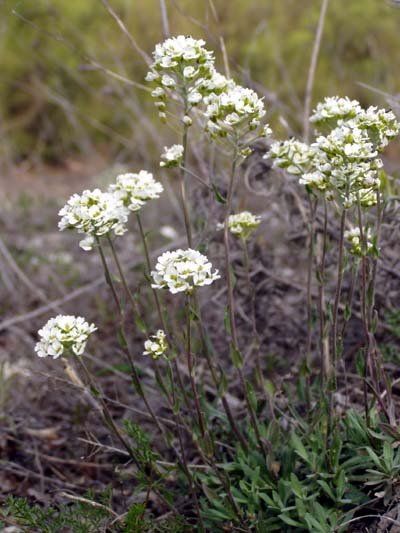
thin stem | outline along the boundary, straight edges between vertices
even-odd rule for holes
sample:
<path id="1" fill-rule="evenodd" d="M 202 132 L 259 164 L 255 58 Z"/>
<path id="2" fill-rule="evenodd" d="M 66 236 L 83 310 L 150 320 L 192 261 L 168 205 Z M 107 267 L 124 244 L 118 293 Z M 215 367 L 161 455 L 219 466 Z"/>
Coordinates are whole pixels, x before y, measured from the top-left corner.
<path id="1" fill-rule="evenodd" d="M 235 308 L 232 281 L 231 278 L 231 264 L 229 240 L 229 236 L 228 219 L 231 212 L 235 177 L 238 159 L 238 139 L 236 139 L 234 145 L 231 172 L 228 189 L 227 200 L 224 223 L 224 239 L 225 261 L 226 279 L 228 298 L 228 303 L 230 322 L 232 350 L 239 352 L 237 333 L 235 319 Z M 266 456 L 266 451 L 260 435 L 258 424 L 257 417 L 249 396 L 244 375 L 242 369 L 239 365 L 235 365 L 237 369 L 242 388 L 244 393 L 247 407 L 250 417 L 252 425 L 256 435 L 257 441 L 262 451 Z"/>
<path id="2" fill-rule="evenodd" d="M 198 322 L 199 331 L 203 347 L 207 362 L 217 393 L 220 387 L 220 382 L 213 361 L 214 354 L 210 351 L 209 343 L 207 341 L 207 336 L 202 319 L 200 306 L 197 299 L 196 293 L 194 296 L 194 305 L 197 316 L 199 317 Z M 220 395 L 221 401 L 231 427 L 242 446 L 246 452 L 248 449 L 248 445 L 237 425 L 226 396 L 223 391 Z"/>
<path id="3" fill-rule="evenodd" d="M 321 388 L 322 394 L 324 394 L 326 382 L 328 381 L 331 370 L 331 366 L 329 354 L 329 343 L 326 338 L 325 331 L 325 266 L 328 237 L 328 211 L 326 198 L 324 197 L 323 206 L 324 204 L 324 214 L 323 231 L 321 256 L 318 267 L 317 265 L 319 275 L 318 284 L 318 299 L 317 303 L 318 307 L 319 323 L 319 339 L 320 361 L 320 372 Z"/>
<path id="4" fill-rule="evenodd" d="M 104 271 L 106 281 L 111 290 L 114 301 L 120 316 L 122 316 L 123 312 L 122 307 L 121 307 L 117 293 L 106 261 L 105 255 L 98 236 L 95 236 Z"/>
<path id="5" fill-rule="evenodd" d="M 328 0 L 322 0 L 321 9 L 316 33 L 314 43 L 308 75 L 305 97 L 304 116 L 303 121 L 304 141 L 308 143 L 309 135 L 309 119 L 311 103 L 312 93 L 314 83 L 316 67 L 320 48 L 328 4 Z"/>
<path id="6" fill-rule="evenodd" d="M 336 363 L 338 350 L 338 313 L 341 295 L 342 286 L 343 278 L 343 268 L 344 246 L 344 235 L 346 219 L 346 209 L 343 208 L 341 216 L 340 230 L 339 243 L 338 262 L 337 271 L 337 281 L 336 285 L 334 305 L 333 309 L 332 328 L 332 349 L 333 361 L 332 360 L 333 367 Z"/>
<path id="7" fill-rule="evenodd" d="M 118 273 L 119 273 L 124 290 L 131 303 L 134 312 L 138 312 L 137 308 L 137 304 L 127 283 L 125 275 L 120 262 L 113 242 L 109 234 L 107 234 L 107 239 L 109 243 L 115 263 L 117 267 Z"/>
<path id="8" fill-rule="evenodd" d="M 256 295 L 255 288 L 251 280 L 250 273 L 250 264 L 247 241 L 244 237 L 242 242 L 244 253 L 244 261 L 246 281 L 247 288 L 250 298 L 251 311 L 252 333 L 253 340 L 251 346 L 251 352 L 254 348 L 256 356 L 256 363 L 258 378 L 258 382 L 261 390 L 265 396 L 264 378 L 260 354 L 260 337 L 257 328 L 256 305 Z"/>
<path id="9" fill-rule="evenodd" d="M 188 294 L 186 298 L 186 350 L 188 371 L 193 395 L 196 410 L 197 414 L 200 431 L 203 437 L 206 431 L 204 419 L 201 409 L 197 387 L 195 379 L 195 370 L 194 366 L 192 349 L 191 344 L 191 316 L 192 312 L 190 303 L 191 303 L 190 295 Z"/>
<path id="10" fill-rule="evenodd" d="M 187 156 L 188 134 L 188 130 L 189 128 L 187 124 L 184 124 L 183 127 L 182 144 L 183 148 L 183 154 L 181 163 L 180 168 L 180 187 L 181 201 L 187 238 L 189 248 L 192 248 L 192 234 L 190 218 L 187 199 L 185 182 L 186 180 L 186 166 Z M 184 101 L 184 115 L 186 116 L 188 109 L 187 90 L 185 86 L 183 95 Z"/>
<path id="11" fill-rule="evenodd" d="M 172 346 L 172 336 L 170 333 L 165 320 L 162 312 L 161 303 L 158 295 L 157 290 L 152 287 L 151 288 L 156 307 L 159 320 L 163 329 L 167 336 L 168 341 Z M 143 226 L 141 218 L 139 212 L 137 212 L 136 215 L 144 251 L 146 261 L 147 269 L 147 275 L 150 276 L 151 270 L 151 264 L 146 235 Z M 186 405 L 189 407 L 189 400 L 186 391 L 181 373 L 178 365 L 175 359 L 173 361 L 175 371 L 180 389 L 181 391 Z"/>
<path id="12" fill-rule="evenodd" d="M 312 336 L 312 281 L 313 269 L 314 251 L 315 229 L 315 220 L 318 202 L 318 198 L 317 197 L 313 203 L 311 195 L 309 195 L 310 218 L 309 225 L 309 234 L 307 270 L 306 306 L 307 318 L 307 335 L 305 355 L 306 373 L 306 395 L 307 409 L 309 413 L 311 407 L 310 374 L 311 358 Z"/>

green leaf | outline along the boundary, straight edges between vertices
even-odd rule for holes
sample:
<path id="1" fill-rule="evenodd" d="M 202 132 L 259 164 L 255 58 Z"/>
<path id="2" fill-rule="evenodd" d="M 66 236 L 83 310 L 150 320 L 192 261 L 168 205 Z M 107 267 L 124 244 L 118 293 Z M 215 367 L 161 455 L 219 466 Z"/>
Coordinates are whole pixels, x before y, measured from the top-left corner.
<path id="1" fill-rule="evenodd" d="M 242 368 L 243 366 L 243 359 L 241 354 L 239 350 L 235 347 L 233 343 L 231 341 L 231 355 L 233 363 L 236 369 L 237 368 Z"/>
<path id="2" fill-rule="evenodd" d="M 307 462 L 309 462 L 309 457 L 305 448 L 303 444 L 300 439 L 295 432 L 292 432 L 291 437 L 291 442 L 297 454 L 303 459 Z"/>
<path id="3" fill-rule="evenodd" d="M 214 194 L 214 196 L 217 202 L 222 204 L 226 204 L 227 202 L 226 198 L 221 194 L 217 187 L 215 183 L 213 182 L 211 185 L 212 190 Z"/>

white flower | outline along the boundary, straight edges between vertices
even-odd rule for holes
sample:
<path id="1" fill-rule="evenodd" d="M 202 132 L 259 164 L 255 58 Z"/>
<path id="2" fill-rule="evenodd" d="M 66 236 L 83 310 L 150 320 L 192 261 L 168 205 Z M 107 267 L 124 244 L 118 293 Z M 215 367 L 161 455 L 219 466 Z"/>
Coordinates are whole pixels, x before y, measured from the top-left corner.
<path id="1" fill-rule="evenodd" d="M 351 100 L 347 97 L 341 98 L 337 96 L 333 97 L 326 97 L 322 103 L 320 101 L 310 117 L 310 121 L 314 123 L 320 124 L 332 121 L 347 120 L 355 117 L 361 113 L 362 109 L 358 101 L 354 100 Z"/>
<path id="2" fill-rule="evenodd" d="M 145 79 L 150 82 L 154 83 L 156 87 L 152 92 L 153 97 L 158 99 L 167 97 L 167 91 L 174 91 L 177 96 L 182 99 L 186 99 L 192 107 L 197 106 L 202 99 L 202 95 L 196 88 L 201 87 L 203 82 L 211 78 L 214 71 L 214 62 L 213 53 L 204 48 L 205 42 L 202 40 L 196 40 L 191 37 L 181 35 L 168 39 L 161 44 L 157 44 L 153 53 L 153 62 L 150 67 L 150 70 Z M 165 114 L 161 118 L 166 119 Z"/>
<path id="3" fill-rule="evenodd" d="M 355 120 L 358 127 L 366 130 L 371 139 L 376 145 L 378 151 L 382 151 L 388 144 L 388 143 L 398 135 L 400 130 L 400 124 L 392 111 L 388 111 L 371 106 L 369 108 L 358 115 Z"/>
<path id="4" fill-rule="evenodd" d="M 229 231 L 233 234 L 245 239 L 249 236 L 254 229 L 259 225 L 261 221 L 261 217 L 253 214 L 248 211 L 244 211 L 237 214 L 230 215 L 227 222 Z M 217 227 L 218 229 L 222 229 L 225 225 L 220 223 Z"/>
<path id="5" fill-rule="evenodd" d="M 109 191 L 122 200 L 123 203 L 132 211 L 137 211 L 149 200 L 158 198 L 163 191 L 163 186 L 158 181 L 154 180 L 153 175 L 145 170 L 142 170 L 138 173 L 129 173 L 118 175 L 116 179 L 116 183 L 109 186 Z"/>
<path id="6" fill-rule="evenodd" d="M 185 250 L 179 249 L 172 252 L 166 252 L 158 258 L 155 268 L 151 273 L 154 282 L 151 287 L 159 289 L 167 289 L 173 294 L 183 292 L 190 294 L 198 287 L 209 285 L 215 280 L 221 278 L 217 270 L 212 271 L 212 265 L 205 256 L 196 250 L 190 249 Z"/>
<path id="7" fill-rule="evenodd" d="M 363 237 L 365 241 L 365 245 L 362 245 L 360 228 L 358 226 L 344 232 L 344 238 L 351 244 L 351 248 L 350 253 L 354 255 L 366 255 L 372 251 L 374 246 L 373 243 L 373 237 L 370 229 L 363 229 Z M 366 246 L 366 250 L 362 250 Z"/>
<path id="8" fill-rule="evenodd" d="M 160 166 L 163 167 L 170 168 L 178 166 L 181 163 L 184 152 L 184 146 L 176 144 L 169 147 L 164 147 L 164 152 L 161 156 L 162 161 L 160 162 Z"/>
<path id="9" fill-rule="evenodd" d="M 315 151 L 307 144 L 293 138 L 282 142 L 276 142 L 272 144 L 269 151 L 265 154 L 264 158 L 272 158 L 274 166 L 277 167 L 284 168 L 289 174 L 298 175 L 305 173 L 312 163 L 315 156 Z"/>
<path id="10" fill-rule="evenodd" d="M 158 330 L 156 334 L 149 337 L 149 339 L 145 341 L 144 346 L 145 350 L 142 355 L 150 355 L 153 359 L 157 359 L 163 355 L 166 351 L 168 347 L 166 339 L 166 333 L 162 330 Z"/>
<path id="11" fill-rule="evenodd" d="M 250 131 L 258 127 L 260 121 L 265 114 L 265 110 L 263 100 L 252 90 L 235 84 L 227 87 L 225 92 L 223 91 L 219 94 L 211 93 L 207 99 L 207 106 L 205 114 L 208 120 L 206 128 L 212 136 L 225 136 L 228 134 L 238 137 L 246 134 Z"/>
<path id="12" fill-rule="evenodd" d="M 91 333 L 97 329 L 95 325 L 87 323 L 83 317 L 69 315 L 59 315 L 54 318 L 49 319 L 47 323 L 37 332 L 40 338 L 35 347 L 35 351 L 39 357 L 45 357 L 50 356 L 55 359 L 61 356 L 66 352 L 72 352 L 77 355 L 81 355 L 84 351 L 88 339 Z"/>
<path id="13" fill-rule="evenodd" d="M 91 250 L 96 238 L 105 235 L 112 231 L 117 235 L 121 235 L 127 231 L 126 225 L 129 211 L 124 205 L 121 199 L 109 192 L 104 193 L 98 189 L 91 191 L 86 189 L 81 195 L 77 194 L 72 195 L 65 206 L 58 213 L 62 217 L 58 225 L 60 231 L 67 229 L 75 229 L 81 234 L 85 234 L 86 238 L 80 242 L 80 246 L 85 250 Z"/>

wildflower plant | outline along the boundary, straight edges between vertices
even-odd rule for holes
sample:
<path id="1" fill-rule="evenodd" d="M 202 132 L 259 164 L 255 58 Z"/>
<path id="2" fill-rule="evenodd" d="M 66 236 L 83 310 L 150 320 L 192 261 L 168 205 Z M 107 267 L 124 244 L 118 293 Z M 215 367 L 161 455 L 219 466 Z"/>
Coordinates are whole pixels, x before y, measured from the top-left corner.
<path id="1" fill-rule="evenodd" d="M 253 89 L 244 87 L 216 71 L 213 53 L 206 49 L 204 41 L 180 35 L 156 46 L 147 79 L 154 86 L 152 94 L 162 120 L 177 118 L 179 139 L 161 154 L 161 168 L 178 168 L 180 197 L 187 245 L 152 256 L 140 212 L 151 199 L 156 203 L 164 189 L 148 170 L 118 175 L 105 193 L 97 189 L 73 195 L 60 212 L 59 230 L 74 229 L 86 237 L 80 244 L 86 251 L 96 245 L 115 310 L 116 336 L 136 393 L 154 427 L 154 434 L 168 451 L 168 461 L 162 461 L 136 423 L 116 421 L 111 405 L 82 358 L 89 335 L 98 328 L 77 316 L 56 316 L 40 330 L 36 351 L 39 356 L 57 358 L 72 352 L 77 356 L 91 400 L 106 425 L 135 466 L 140 494 L 147 494 L 139 515 L 144 518 L 151 493 L 162 510 L 183 520 L 183 531 L 214 531 L 233 528 L 239 531 L 342 531 L 353 515 L 348 502 L 360 510 L 369 493 L 355 490 L 351 476 L 359 464 L 370 469 L 375 455 L 365 449 L 379 448 L 377 433 L 386 425 L 395 431 L 390 391 L 376 350 L 374 296 L 382 214 L 382 149 L 399 133 L 399 125 L 392 112 L 371 107 L 365 111 L 357 101 L 332 96 L 316 106 L 309 120 L 318 128 L 311 144 L 293 138 L 272 143 L 266 157 L 298 183 L 301 196 L 307 197 L 309 218 L 308 231 L 309 243 L 306 294 L 307 334 L 298 387 L 303 419 L 287 399 L 283 409 L 275 409 L 274 383 L 265 376 L 267 367 L 260 329 L 257 295 L 251 264 L 250 234 L 259 226 L 262 216 L 238 209 L 237 186 L 242 176 L 242 166 L 256 139 L 273 135 L 265 121 L 266 103 Z M 359 373 L 364 382 L 365 418 L 348 410 L 344 418 L 336 410 L 337 373 L 347 322 L 354 311 L 357 275 L 361 276 L 359 305 L 365 338 Z M 131 230 L 129 217 L 134 212 L 144 252 L 143 281 L 126 273 L 113 237 Z M 192 223 L 197 213 L 187 186 L 191 177 L 200 182 L 213 207 L 222 211 L 223 246 L 215 229 Z M 188 153 L 197 126 L 209 149 L 222 145 L 204 166 L 225 183 L 221 194 L 212 180 L 191 168 Z M 145 381 L 134 341 L 141 337 L 139 352 L 148 357 L 168 417 L 161 417 L 149 399 L 148 376 Z M 203 318 L 203 309 L 213 304 L 210 294 L 223 303 L 223 319 L 209 327 Z M 327 294 L 325 261 L 328 251 L 335 256 L 337 265 L 335 294 Z M 315 256 L 317 227 L 322 218 L 322 254 Z M 248 337 L 238 334 L 239 315 L 251 327 Z M 349 300 L 343 301 L 343 279 L 351 274 Z M 174 478 L 183 488 L 179 496 L 169 489 Z M 232 400 L 232 386 L 239 390 L 239 408 Z M 237 308 L 237 292 L 244 294 L 245 307 Z M 332 238 L 339 217 L 338 243 Z M 226 370 L 228 357 L 232 363 L 232 372 Z M 315 273 L 317 289 L 312 291 Z"/>

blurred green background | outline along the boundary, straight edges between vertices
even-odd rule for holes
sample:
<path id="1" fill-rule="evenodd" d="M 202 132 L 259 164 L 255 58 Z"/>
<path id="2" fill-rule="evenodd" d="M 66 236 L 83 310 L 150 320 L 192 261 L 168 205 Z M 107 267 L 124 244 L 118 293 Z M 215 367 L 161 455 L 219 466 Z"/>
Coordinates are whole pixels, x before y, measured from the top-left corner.
<path id="1" fill-rule="evenodd" d="M 147 69 L 145 63 L 99 0 L 0 0 L 0 51 L 1 55 L 0 86 L 0 161 L 14 163 L 26 158 L 55 163 L 72 154 L 103 150 L 112 155 L 122 150 L 133 155 L 151 149 L 158 125 L 151 100 L 146 91 L 120 81 L 95 67 L 94 63 L 141 84 Z M 267 105 L 272 109 L 269 119 L 279 129 L 278 116 L 284 116 L 295 133 L 301 131 L 301 117 L 310 58 L 322 0 L 165 0 L 171 34 L 182 33 L 204 38 L 210 48 L 215 50 L 219 67 L 223 69 L 220 36 L 224 38 L 233 76 L 259 90 L 264 86 Z M 399 92 L 400 72 L 399 36 L 400 32 L 400 10 L 386 0 L 330 0 L 315 81 L 313 104 L 326 95 L 346 95 L 357 98 L 364 104 L 385 103 L 384 97 L 361 86 L 358 81 L 393 95 Z M 159 0 L 109 0 L 141 48 L 148 54 L 164 36 Z"/>

